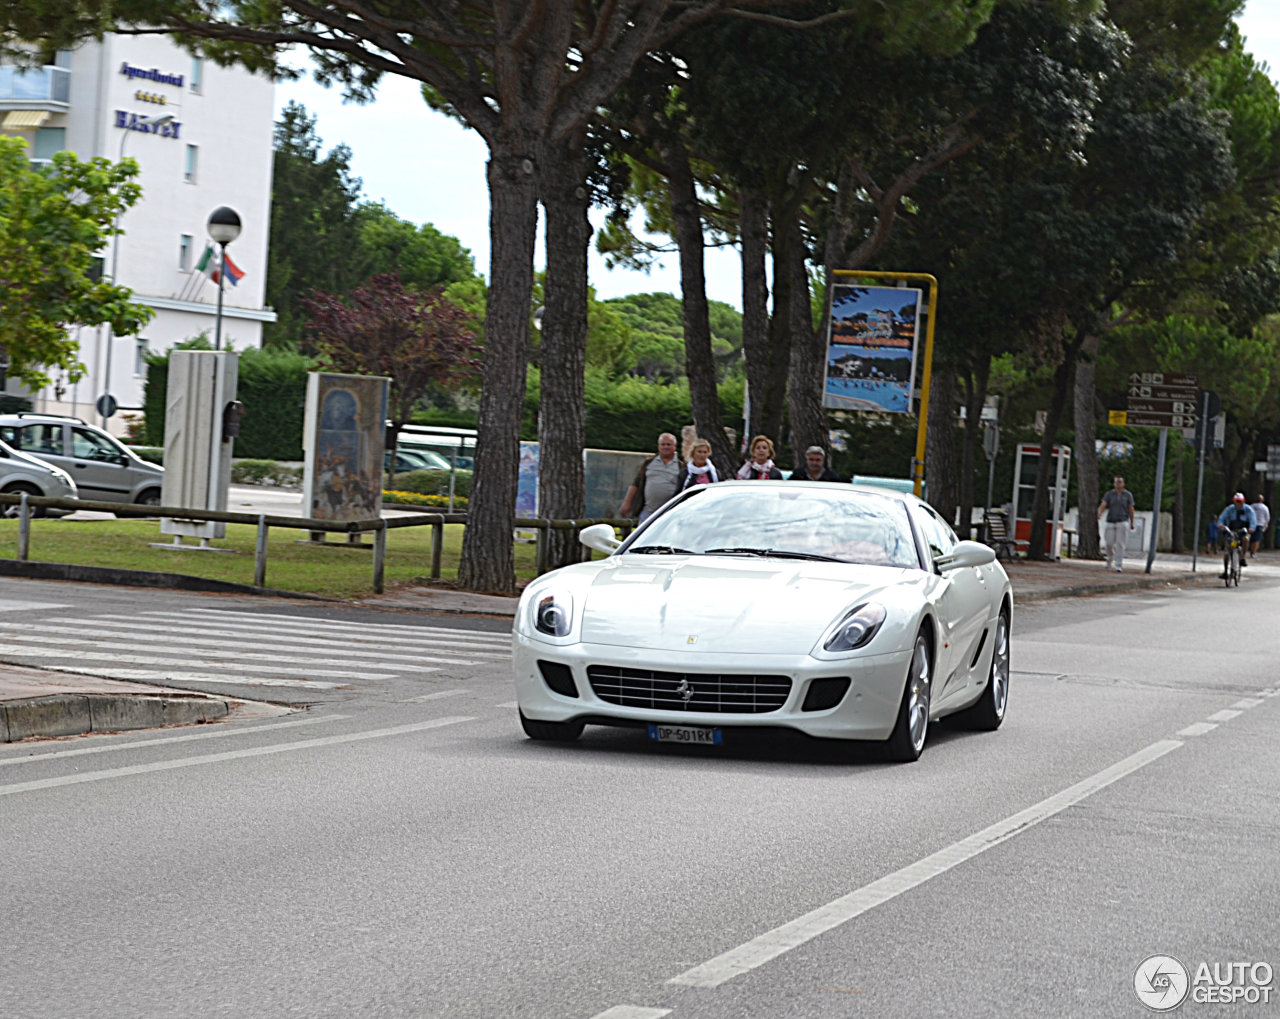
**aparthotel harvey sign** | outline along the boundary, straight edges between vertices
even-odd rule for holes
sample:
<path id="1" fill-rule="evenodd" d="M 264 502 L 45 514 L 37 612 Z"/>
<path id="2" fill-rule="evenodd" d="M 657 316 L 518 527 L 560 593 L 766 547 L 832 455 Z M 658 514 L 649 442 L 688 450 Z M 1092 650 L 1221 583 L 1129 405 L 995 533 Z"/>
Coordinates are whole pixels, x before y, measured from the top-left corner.
<path id="1" fill-rule="evenodd" d="M 144 69 L 124 62 L 119 73 L 131 79 L 142 79 L 159 84 L 171 85 L 181 88 L 184 83 L 184 76 L 180 74 L 173 74 L 162 72 L 156 68 Z"/>

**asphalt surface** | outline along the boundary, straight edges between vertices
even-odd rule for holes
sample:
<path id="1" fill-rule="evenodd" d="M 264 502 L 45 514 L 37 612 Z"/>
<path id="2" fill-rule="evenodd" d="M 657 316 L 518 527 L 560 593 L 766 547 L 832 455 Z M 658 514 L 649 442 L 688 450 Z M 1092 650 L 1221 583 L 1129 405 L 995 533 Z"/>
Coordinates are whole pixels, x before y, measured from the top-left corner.
<path id="1" fill-rule="evenodd" d="M 270 704 L 167 687 L 0 663 L 0 742 L 210 723 L 230 717 L 244 718 L 286 713 L 289 709 Z M 1158 556 L 1147 574 L 1144 561 L 1132 560 L 1121 574 L 1110 570 L 1100 561 L 1073 559 L 1050 562 L 1015 561 L 1007 565 L 1017 603 L 1112 594 L 1158 588 L 1219 585 L 1217 558 L 1201 556 L 1194 570 L 1191 556 Z M 514 616 L 517 598 L 475 594 L 443 587 L 410 587 L 358 602 L 359 606 L 507 619 Z M 1274 553 L 1264 555 L 1253 563 L 1259 574 L 1270 573 Z M 144 586 L 156 586 L 169 578 L 148 578 Z M 116 576 L 114 583 L 137 582 L 136 578 Z M 99 581 L 113 582 L 110 571 L 102 571 Z"/>

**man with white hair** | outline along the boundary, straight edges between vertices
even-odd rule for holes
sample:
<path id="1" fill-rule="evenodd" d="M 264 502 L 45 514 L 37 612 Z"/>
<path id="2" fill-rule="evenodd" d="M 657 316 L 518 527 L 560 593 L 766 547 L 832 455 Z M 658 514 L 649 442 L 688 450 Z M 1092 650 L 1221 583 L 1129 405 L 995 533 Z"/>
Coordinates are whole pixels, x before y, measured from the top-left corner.
<path id="1" fill-rule="evenodd" d="M 657 443 L 658 453 L 643 461 L 619 509 L 619 515 L 625 517 L 636 515 L 641 524 L 678 491 L 685 471 L 684 461 L 677 455 L 677 441 L 673 434 L 665 432 L 659 435 Z"/>
<path id="2" fill-rule="evenodd" d="M 1259 494 L 1252 506 L 1256 519 L 1256 524 L 1252 536 L 1250 552 L 1252 558 L 1256 556 L 1270 521 L 1270 513 L 1262 494 Z"/>

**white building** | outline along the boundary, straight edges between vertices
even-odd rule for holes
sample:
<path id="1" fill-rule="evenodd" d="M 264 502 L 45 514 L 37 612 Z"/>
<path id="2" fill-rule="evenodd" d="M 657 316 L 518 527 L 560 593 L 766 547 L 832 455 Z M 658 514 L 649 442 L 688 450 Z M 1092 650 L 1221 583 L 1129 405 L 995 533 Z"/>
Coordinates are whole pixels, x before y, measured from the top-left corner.
<path id="1" fill-rule="evenodd" d="M 224 284 L 221 343 L 241 350 L 261 345 L 262 322 L 275 321 L 275 312 L 264 307 L 273 148 L 274 87 L 270 79 L 192 56 L 164 37 L 113 35 L 57 56 L 56 64 L 27 72 L 0 66 L 0 133 L 25 137 L 34 159 L 47 159 L 56 151 L 71 150 L 82 159 L 132 157 L 140 165 L 141 200 L 120 218 L 123 234 L 103 251 L 103 272 L 134 291 L 134 300 L 155 309 L 156 315 L 138 336 L 112 336 L 106 327 L 77 329 L 81 359 L 89 373 L 74 384 L 58 379 L 33 397 L 34 409 L 102 421 L 95 407 L 99 397 L 110 392 L 121 410 L 109 423 L 116 433 L 124 432 L 123 414 L 141 410 L 145 372 L 142 351 L 165 351 L 177 342 L 205 333 L 214 342 L 218 287 L 206 274 L 195 271 L 208 242 L 206 220 L 216 206 L 229 206 L 241 216 L 242 232 L 226 251 L 243 276 L 236 285 Z M 147 125 L 140 121 L 169 115 L 169 122 Z M 28 396 L 15 381 L 5 391 Z"/>

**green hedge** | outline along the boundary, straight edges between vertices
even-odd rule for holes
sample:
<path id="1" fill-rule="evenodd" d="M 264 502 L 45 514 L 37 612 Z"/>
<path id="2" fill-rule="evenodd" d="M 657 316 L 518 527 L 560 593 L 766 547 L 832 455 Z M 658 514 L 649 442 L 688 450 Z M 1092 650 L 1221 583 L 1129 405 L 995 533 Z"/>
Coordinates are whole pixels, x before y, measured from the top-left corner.
<path id="1" fill-rule="evenodd" d="M 238 458 L 289 460 L 295 461 L 303 458 L 302 439 L 307 373 L 316 369 L 313 360 L 298 353 L 267 348 L 244 350 L 240 355 L 237 397 L 246 407 L 241 434 L 234 442 L 233 453 Z M 144 402 L 146 443 L 163 447 L 168 366 L 168 356 L 149 357 Z"/>

